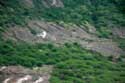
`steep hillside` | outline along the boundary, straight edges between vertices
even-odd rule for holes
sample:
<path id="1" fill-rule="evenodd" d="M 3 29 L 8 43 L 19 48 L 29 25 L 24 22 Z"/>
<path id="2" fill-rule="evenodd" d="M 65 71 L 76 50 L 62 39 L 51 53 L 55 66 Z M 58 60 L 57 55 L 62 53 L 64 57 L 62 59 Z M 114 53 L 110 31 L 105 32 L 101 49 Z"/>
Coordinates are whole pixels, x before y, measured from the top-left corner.
<path id="1" fill-rule="evenodd" d="M 83 47 L 91 50 L 96 51 L 102 54 L 102 55 L 109 56 L 114 56 L 112 57 L 117 58 L 123 53 L 122 49 L 119 48 L 116 42 L 115 42 L 111 39 L 101 38 L 100 39 L 96 33 L 97 32 L 95 28 L 96 27 L 94 27 L 87 23 L 85 24 L 86 26 L 83 25 L 79 26 L 75 24 L 71 25 L 70 25 L 67 27 L 63 25 L 59 24 L 52 23 L 52 22 L 34 21 L 30 21 L 25 27 L 25 28 L 19 26 L 11 27 L 4 32 L 3 35 L 3 39 L 6 40 L 12 40 L 16 42 L 18 41 L 22 41 L 34 44 L 35 43 L 42 43 L 47 42 L 55 44 L 62 44 L 70 42 L 71 43 L 77 42 L 78 43 Z"/>
<path id="2" fill-rule="evenodd" d="M 19 83 L 57 83 L 125 83 L 125 22 L 125 11 L 124 13 L 125 7 L 124 0 L 0 0 L 0 67 L 0 83 L 14 83 L 12 82 Z M 47 74 L 43 71 L 48 70 Z M 26 67 L 31 69 L 24 68 Z"/>
<path id="3" fill-rule="evenodd" d="M 68 22 L 80 24 L 84 23 L 86 21 L 90 22 L 99 27 L 105 26 L 106 27 L 112 27 L 118 25 L 124 26 L 124 16 L 121 12 L 120 14 L 120 10 L 118 10 L 119 6 L 115 6 L 119 3 L 120 5 L 120 1 L 114 0 L 115 1 L 109 0 L 79 0 L 73 1 L 75 0 L 41 0 L 20 0 L 22 1 L 16 0 L 11 1 L 7 0 L 1 0 L 1 20 L 0 24 L 9 23 L 14 23 L 12 22 L 19 23 L 23 23 L 22 20 L 26 20 L 26 18 L 32 19 L 33 18 L 37 18 L 46 20 L 51 21 L 58 22 L 62 21 L 67 23 Z M 123 7 L 121 4 L 121 8 L 123 8 L 124 8 L 124 4 Z"/>

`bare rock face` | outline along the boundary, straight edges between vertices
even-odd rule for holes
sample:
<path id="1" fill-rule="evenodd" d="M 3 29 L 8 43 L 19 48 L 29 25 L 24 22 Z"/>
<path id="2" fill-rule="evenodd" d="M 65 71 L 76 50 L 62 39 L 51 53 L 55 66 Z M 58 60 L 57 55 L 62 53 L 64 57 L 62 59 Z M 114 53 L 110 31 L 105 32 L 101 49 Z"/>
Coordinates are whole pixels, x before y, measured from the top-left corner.
<path id="1" fill-rule="evenodd" d="M 63 2 L 60 0 L 40 0 L 42 1 L 39 0 L 39 5 L 45 5 L 43 6 L 47 8 L 54 7 L 64 7 Z M 35 6 L 35 4 L 33 0 L 19 0 L 20 5 L 26 8 L 34 8 Z"/>
<path id="2" fill-rule="evenodd" d="M 42 4 L 43 3 L 45 7 L 64 7 L 63 2 L 60 0 L 42 0 Z"/>
<path id="3" fill-rule="evenodd" d="M 113 34 L 121 38 L 125 38 L 125 28 L 113 28 L 112 31 Z"/>
<path id="4" fill-rule="evenodd" d="M 32 41 L 33 36 L 28 29 L 20 29 L 22 28 L 19 29 L 15 31 L 14 32 L 16 38 L 21 40 L 28 41 L 30 41 L 28 40 Z"/>
<path id="5" fill-rule="evenodd" d="M 17 27 L 17 26 L 13 28 L 13 27 L 8 29 L 7 31 L 3 33 L 4 40 L 5 39 L 11 39 L 17 41 L 23 41 L 33 43 L 38 43 L 53 42 L 55 44 L 64 44 L 66 42 L 76 42 L 80 43 L 83 47 L 88 49 L 91 50 L 96 51 L 102 54 L 102 55 L 119 57 L 121 55 L 122 51 L 118 46 L 117 43 L 114 42 L 110 39 L 98 38 L 98 36 L 94 35 L 95 31 L 95 29 L 94 29 L 89 32 L 83 27 L 85 26 L 76 26 L 78 25 L 69 26 L 69 28 L 66 28 L 62 25 L 57 24 L 48 22 L 38 21 L 30 21 L 24 29 L 23 27 L 21 28 Z M 90 32 L 93 31 L 94 31 L 94 33 Z"/>
<path id="6" fill-rule="evenodd" d="M 94 41 L 88 44 L 87 47 L 88 48 L 94 51 L 96 51 L 102 54 L 103 55 L 108 56 L 113 55 L 115 59 L 116 57 L 117 59 L 120 55 L 121 52 L 122 54 L 122 50 L 118 47 L 116 43 L 111 40 L 101 40 L 99 41 Z"/>
<path id="7" fill-rule="evenodd" d="M 33 8 L 34 6 L 33 0 L 20 0 L 19 2 L 21 3 L 19 4 L 26 8 Z"/>
<path id="8" fill-rule="evenodd" d="M 27 41 L 32 42 L 32 41 L 34 37 L 32 33 L 31 35 L 31 32 L 26 28 L 16 27 L 12 27 L 14 28 L 8 28 L 10 29 L 3 34 L 6 38 L 4 39 L 8 38 L 6 39 L 11 39 L 17 41 L 17 40 L 24 41 L 29 42 Z"/>
<path id="9" fill-rule="evenodd" d="M 39 67 L 31 69 L 25 68 L 21 66 L 6 66 L 0 67 L 0 83 L 49 83 L 50 73 L 52 72 L 52 68 L 54 67 L 46 65 L 42 67 Z"/>
<path id="10" fill-rule="evenodd" d="M 69 29 L 67 29 L 60 25 L 53 23 L 38 21 L 30 21 L 28 24 L 29 29 L 28 27 L 28 29 L 33 31 L 35 32 L 34 37 L 33 39 L 35 39 L 32 41 L 36 42 L 51 41 L 57 43 L 64 43 L 69 41 L 73 41 L 71 42 L 78 40 L 86 39 L 90 40 L 92 39 L 96 39 L 96 38 L 95 36 L 88 33 L 87 32 L 76 25 L 77 26 L 70 26 Z"/>

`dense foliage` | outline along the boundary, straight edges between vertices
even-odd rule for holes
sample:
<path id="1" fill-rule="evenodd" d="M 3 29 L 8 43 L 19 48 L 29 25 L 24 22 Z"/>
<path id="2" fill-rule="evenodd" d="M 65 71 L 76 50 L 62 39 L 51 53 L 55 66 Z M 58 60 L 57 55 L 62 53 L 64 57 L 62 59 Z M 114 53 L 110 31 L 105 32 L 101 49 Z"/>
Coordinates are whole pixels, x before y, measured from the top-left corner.
<path id="1" fill-rule="evenodd" d="M 55 68 L 54 68 L 51 80 L 50 79 L 51 83 L 124 83 L 125 81 L 125 65 L 120 58 L 117 63 L 113 63 L 111 60 L 111 58 L 106 58 L 95 52 L 90 51 L 83 49 L 80 45 L 76 44 L 78 43 L 70 44 L 67 43 L 62 46 L 58 47 L 51 44 L 44 44 L 32 45 L 21 43 L 16 44 L 12 42 L 8 41 L 7 42 L 0 44 L 0 65 L 21 65 L 29 67 L 37 66 L 41 66 L 42 64 L 53 65 L 54 65 Z"/>
<path id="2" fill-rule="evenodd" d="M 11 24 L 9 23 L 23 24 L 27 17 L 28 18 L 32 19 L 36 18 L 40 18 L 38 19 L 44 18 L 45 20 L 58 22 L 63 21 L 67 23 L 72 22 L 70 23 L 80 24 L 85 23 L 83 22 L 87 21 L 94 24 L 97 27 L 105 26 L 108 27 L 112 27 L 118 25 L 124 26 L 124 22 L 125 22 L 123 14 L 125 13 L 121 13 L 119 9 L 117 8 L 121 8 L 121 11 L 124 10 L 124 5 L 121 5 L 124 3 L 123 0 L 87 0 L 62 0 L 64 4 L 65 7 L 61 8 L 54 8 L 56 7 L 49 8 L 45 8 L 39 0 L 34 0 L 35 7 L 31 9 L 29 9 L 23 6 L 19 3 L 19 0 L 1 0 L 0 7 L 0 25 L 4 25 L 8 23 Z"/>

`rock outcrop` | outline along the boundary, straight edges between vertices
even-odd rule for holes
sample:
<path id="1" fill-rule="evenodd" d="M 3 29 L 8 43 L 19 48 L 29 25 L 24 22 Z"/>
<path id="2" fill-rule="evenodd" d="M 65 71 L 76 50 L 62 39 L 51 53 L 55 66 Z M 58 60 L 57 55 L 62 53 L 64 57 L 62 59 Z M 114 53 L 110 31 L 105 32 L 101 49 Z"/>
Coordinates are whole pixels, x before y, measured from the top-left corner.
<path id="1" fill-rule="evenodd" d="M 19 2 L 21 3 L 19 4 L 26 8 L 33 8 L 35 6 L 33 2 L 33 0 L 20 0 Z"/>
<path id="2" fill-rule="evenodd" d="M 62 1 L 63 0 L 40 0 L 42 1 L 38 0 L 34 1 L 35 0 L 19 0 L 20 5 L 26 8 L 33 8 L 37 5 L 35 5 L 36 1 L 39 5 L 42 5 L 47 8 L 54 7 L 64 7 L 64 5 Z"/>
<path id="3" fill-rule="evenodd" d="M 60 0 L 43 0 L 42 2 L 45 7 L 64 7 L 63 2 Z"/>
<path id="4" fill-rule="evenodd" d="M 6 66 L 0 67 L 0 83 L 49 83 L 50 73 L 52 72 L 52 68 L 54 67 L 50 66 L 44 65 L 46 66 L 40 67 L 39 67 L 31 69 L 25 68 L 21 66 Z"/>
<path id="5" fill-rule="evenodd" d="M 15 41 L 23 41 L 33 43 L 38 43 L 53 42 L 55 44 L 64 44 L 66 42 L 76 42 L 80 43 L 83 47 L 88 49 L 91 50 L 96 51 L 102 54 L 103 55 L 110 56 L 112 55 L 116 57 L 117 55 L 117 58 L 121 55 L 122 51 L 118 46 L 117 43 L 114 42 L 110 39 L 99 38 L 95 33 L 95 29 L 94 28 L 94 33 L 90 32 L 88 32 L 84 26 L 78 26 L 76 25 L 70 26 L 67 28 L 62 25 L 57 24 L 48 22 L 38 21 L 30 21 L 25 28 L 17 27 L 17 26 L 13 28 L 13 27 L 8 29 L 7 31 L 2 34 L 5 36 L 3 36 L 5 40 L 7 39 L 11 39 Z"/>
<path id="6" fill-rule="evenodd" d="M 120 37 L 121 38 L 125 38 L 125 28 L 123 27 L 119 28 L 121 27 L 117 28 L 113 28 L 112 33 L 116 36 Z"/>

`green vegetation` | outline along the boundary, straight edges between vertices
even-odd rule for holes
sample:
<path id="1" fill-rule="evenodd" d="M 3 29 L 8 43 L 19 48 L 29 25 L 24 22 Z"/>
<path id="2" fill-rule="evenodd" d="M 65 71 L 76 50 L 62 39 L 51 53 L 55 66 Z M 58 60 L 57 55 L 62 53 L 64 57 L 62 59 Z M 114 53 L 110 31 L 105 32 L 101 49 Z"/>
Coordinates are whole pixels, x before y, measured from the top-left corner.
<path id="1" fill-rule="evenodd" d="M 111 60 L 111 57 L 107 58 L 102 56 L 98 53 L 83 49 L 80 45 L 76 43 L 72 44 L 67 43 L 63 46 L 61 46 L 57 47 L 52 44 L 40 44 L 32 45 L 25 43 L 17 43 L 7 40 L 9 41 L 3 41 L 1 38 L 1 34 L 0 37 L 0 66 L 9 65 L 20 65 L 28 67 L 41 66 L 44 64 L 53 65 L 55 67 L 52 75 L 51 80 L 50 78 L 51 83 L 125 83 L 125 65 L 122 59 L 120 57 L 117 63 L 113 63 Z M 64 4 L 65 7 L 61 8 L 49 7 L 51 8 L 45 8 L 42 3 L 38 0 L 34 0 L 32 1 L 36 4 L 34 8 L 29 8 L 29 9 L 23 6 L 18 2 L 21 0 L 0 0 L 0 33 L 2 32 L 11 25 L 24 25 L 28 22 L 27 20 L 37 19 L 47 21 L 59 23 L 64 23 L 64 25 L 70 24 L 74 24 L 81 25 L 87 22 L 93 25 L 97 28 L 99 37 L 104 37 L 108 38 L 112 33 L 111 33 L 110 29 L 115 26 L 116 28 L 117 26 L 124 27 L 125 25 L 125 12 L 124 14 L 125 9 L 124 0 L 62 0 Z M 125 49 L 125 39 L 121 39 L 119 40 L 115 40 L 118 41 L 119 45 L 122 49 Z M 31 30 L 32 33 L 35 34 L 37 33 L 33 30 Z M 125 58 L 123 54 L 122 58 Z"/>
<path id="2" fill-rule="evenodd" d="M 101 27 L 98 29 L 98 33 L 97 33 L 99 37 L 101 37 L 110 38 L 108 37 L 112 35 L 112 33 L 110 29 L 107 29 L 107 27 Z"/>
<path id="3" fill-rule="evenodd" d="M 1 12 L 0 19 L 0 24 L 4 25 L 8 23 L 10 23 L 23 24 L 23 23 L 27 17 L 28 18 L 30 19 L 39 18 L 39 19 L 43 18 L 48 21 L 54 21 L 56 22 L 63 21 L 67 23 L 71 22 L 72 23 L 78 24 L 78 25 L 87 21 L 94 24 L 94 25 L 98 27 L 105 26 L 109 26 L 118 25 L 116 24 L 123 26 L 125 21 L 124 18 L 123 13 L 119 13 L 121 12 L 118 9 L 120 5 L 120 7 L 120 8 L 124 8 L 125 7 L 121 7 L 120 3 L 121 5 L 123 1 L 111 0 L 76 0 L 62 0 L 64 4 L 65 7 L 63 8 L 53 8 L 55 7 L 49 8 L 45 8 L 42 3 L 38 0 L 33 0 L 35 5 L 35 7 L 31 9 L 29 9 L 25 7 L 19 3 L 19 0 L 11 0 L 13 1 L 5 0 L 1 0 L 2 3 L 4 3 L 4 5 L 0 4 L 0 14 Z M 122 9 L 120 10 L 124 10 Z M 14 4 L 16 5 L 13 5 Z"/>
<path id="4" fill-rule="evenodd" d="M 25 19 L 26 15 L 26 11 L 27 11 L 25 8 L 21 7 L 21 6 L 18 1 L 19 0 L 11 0 L 13 1 L 7 0 L 1 0 L 0 3 L 0 26 L 4 27 L 8 27 L 8 25 L 13 24 L 19 24 L 20 25 L 24 24 Z"/>
<path id="5" fill-rule="evenodd" d="M 59 8 L 53 7 L 47 8 L 43 5 L 42 1 L 38 0 L 33 0 L 34 6 L 33 8 L 28 8 L 21 4 L 21 1 L 17 0 L 11 0 L 13 1 L 7 0 L 1 0 L 0 3 L 0 26 L 2 26 L 2 28 L 5 28 L 9 26 L 10 25 L 18 24 L 19 25 L 24 25 L 26 24 L 28 19 L 38 19 L 46 21 L 50 21 L 58 23 L 62 22 L 66 24 L 72 23 L 73 24 L 81 25 L 85 23 L 85 22 L 89 22 L 91 24 L 96 27 L 100 34 L 98 35 L 101 37 L 109 37 L 110 33 L 104 30 L 102 32 L 102 27 L 105 27 L 105 29 L 110 30 L 110 28 L 118 26 L 124 27 L 125 21 L 125 16 L 124 11 L 123 11 L 125 7 L 124 2 L 123 0 L 67 0 L 62 0 L 64 4 L 64 6 L 63 8 Z"/>
<path id="6" fill-rule="evenodd" d="M 50 78 L 51 83 L 107 83 L 124 83 L 125 81 L 125 65 L 121 60 L 120 58 L 117 63 L 113 63 L 109 58 L 104 57 L 99 54 L 98 53 L 83 49 L 81 46 L 76 43 L 72 44 L 69 44 L 67 43 L 62 46 L 58 47 L 54 46 L 51 44 L 42 44 L 32 45 L 21 43 L 16 44 L 10 41 L 6 41 L 8 42 L 0 42 L 1 43 L 0 46 L 0 65 L 20 65 L 29 67 L 40 66 L 43 64 L 52 65 L 55 67 L 52 76 L 51 80 Z"/>

